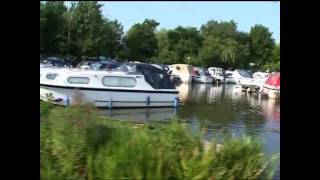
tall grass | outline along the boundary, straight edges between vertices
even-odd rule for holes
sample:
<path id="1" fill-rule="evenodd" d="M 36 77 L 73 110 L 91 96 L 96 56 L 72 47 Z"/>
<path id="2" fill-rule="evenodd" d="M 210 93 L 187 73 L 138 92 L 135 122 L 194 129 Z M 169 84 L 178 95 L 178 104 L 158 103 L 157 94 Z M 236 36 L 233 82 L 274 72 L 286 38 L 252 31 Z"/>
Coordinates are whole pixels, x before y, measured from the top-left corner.
<path id="1" fill-rule="evenodd" d="M 175 120 L 168 124 L 147 124 L 139 126 L 125 122 L 115 121 L 110 119 L 100 118 L 94 110 L 88 107 L 70 107 L 64 108 L 51 106 L 44 102 L 41 106 L 40 139 L 41 143 L 40 150 L 41 157 L 40 168 L 41 179 L 53 179 L 76 180 L 86 179 L 93 180 L 120 179 L 171 180 L 199 180 L 208 179 L 212 180 L 227 179 L 271 179 L 274 172 L 277 156 L 267 157 L 262 153 L 262 144 L 258 140 L 248 137 L 236 138 L 225 138 L 222 148 L 213 141 L 205 145 L 202 131 L 192 135 L 185 125 Z"/>

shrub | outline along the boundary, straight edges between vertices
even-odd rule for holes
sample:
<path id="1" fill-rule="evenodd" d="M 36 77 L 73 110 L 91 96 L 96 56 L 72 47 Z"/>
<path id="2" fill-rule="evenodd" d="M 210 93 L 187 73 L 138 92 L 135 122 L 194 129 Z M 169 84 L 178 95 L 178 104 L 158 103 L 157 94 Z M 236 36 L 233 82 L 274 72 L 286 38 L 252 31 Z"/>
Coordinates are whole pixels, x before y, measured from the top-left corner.
<path id="1" fill-rule="evenodd" d="M 181 179 L 199 180 L 206 179 L 271 179 L 275 168 L 276 156 L 269 158 L 262 153 L 262 143 L 256 139 L 250 137 L 232 138 L 228 137 L 223 141 L 223 145 L 219 145 L 213 141 L 205 143 L 203 134 L 200 130 L 192 134 L 185 124 L 175 120 L 167 124 L 145 124 L 141 126 L 126 122 L 122 122 L 99 117 L 93 109 L 88 107 L 51 107 L 50 111 L 41 110 L 41 114 L 40 137 L 41 144 L 40 148 L 41 160 L 40 173 L 42 179 L 64 179 L 68 180 L 79 179 L 99 180 L 112 179 L 162 179 L 166 180 Z M 47 105 L 41 104 L 41 108 L 47 108 Z"/>

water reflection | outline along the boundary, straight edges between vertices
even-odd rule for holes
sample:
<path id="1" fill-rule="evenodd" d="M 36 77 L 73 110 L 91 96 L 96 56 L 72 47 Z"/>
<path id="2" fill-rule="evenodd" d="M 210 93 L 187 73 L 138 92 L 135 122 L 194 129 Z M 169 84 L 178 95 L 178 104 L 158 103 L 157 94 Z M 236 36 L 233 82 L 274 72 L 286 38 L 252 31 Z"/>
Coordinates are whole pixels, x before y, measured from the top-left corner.
<path id="1" fill-rule="evenodd" d="M 101 110 L 102 114 L 113 118 L 137 121 L 168 121 L 176 116 L 180 119 L 183 119 L 191 123 L 195 122 L 199 125 L 208 127 L 208 134 L 217 135 L 221 135 L 225 133 L 230 133 L 239 135 L 244 133 L 254 135 L 261 136 L 265 133 L 271 132 L 279 136 L 280 130 L 280 100 L 272 99 L 263 99 L 255 94 L 249 94 L 241 92 L 241 88 L 239 88 L 235 85 L 222 85 L 218 86 L 207 84 L 188 84 L 184 83 L 176 87 L 179 92 L 179 99 L 183 101 L 183 105 L 177 109 L 173 108 L 155 108 L 125 109 Z"/>
<path id="2" fill-rule="evenodd" d="M 235 134 L 247 133 L 252 134 L 256 134 L 260 133 L 264 130 L 265 118 L 262 112 L 262 108 L 258 101 L 258 96 L 254 95 L 249 95 L 240 91 L 241 89 L 234 85 L 225 85 L 215 86 L 203 84 L 194 84 L 192 87 L 192 91 L 189 96 L 189 98 L 183 98 L 185 101 L 183 107 L 178 110 L 178 117 L 184 119 L 188 120 L 191 122 L 196 121 L 208 127 L 208 132 L 213 133 L 217 135 L 221 135 L 227 132 Z"/>
<path id="3" fill-rule="evenodd" d="M 180 85 L 175 88 L 179 91 L 179 95 L 178 95 L 180 100 L 184 102 L 187 101 L 191 93 L 191 84 L 185 83 L 181 83 Z"/>
<path id="4" fill-rule="evenodd" d="M 265 144 L 264 149 L 267 154 L 272 154 L 280 152 L 280 100 L 274 99 L 262 99 L 259 95 L 243 93 L 240 88 L 234 85 L 209 86 L 204 84 L 197 84 L 192 86 L 192 92 L 190 93 L 189 98 L 185 98 L 184 106 L 178 110 L 178 117 L 185 119 L 190 123 L 191 129 L 195 129 L 200 125 L 208 127 L 206 135 L 208 139 L 214 137 L 218 140 L 225 134 L 231 134 L 239 137 L 242 134 L 249 134 L 261 138 Z M 278 164 L 277 171 L 274 179 L 280 179 L 280 164 Z"/>
<path id="5" fill-rule="evenodd" d="M 137 122 L 156 121 L 160 121 L 164 122 L 165 121 L 169 121 L 176 116 L 177 111 L 173 108 L 138 108 L 136 109 L 111 109 L 113 110 L 105 109 L 101 109 L 100 112 L 102 115 L 113 118 L 121 120 L 124 120 Z"/>
<path id="6" fill-rule="evenodd" d="M 249 134 L 261 138 L 265 144 L 265 152 L 268 154 L 280 152 L 280 100 L 272 99 L 264 99 L 256 94 L 251 94 L 243 93 L 240 88 L 235 85 L 220 85 L 220 86 L 204 84 L 185 84 L 185 83 L 175 88 L 179 91 L 179 99 L 183 101 L 183 105 L 177 109 L 171 108 L 154 108 L 132 109 L 115 109 L 111 111 L 105 110 L 102 112 L 106 115 L 114 118 L 137 121 L 141 122 L 146 121 L 167 121 L 176 116 L 180 119 L 183 119 L 189 123 L 190 130 L 196 129 L 200 126 L 207 127 L 207 138 L 217 137 L 218 139 L 226 133 L 238 136 L 242 134 Z M 279 177 L 279 172 L 278 170 L 276 177 Z"/>

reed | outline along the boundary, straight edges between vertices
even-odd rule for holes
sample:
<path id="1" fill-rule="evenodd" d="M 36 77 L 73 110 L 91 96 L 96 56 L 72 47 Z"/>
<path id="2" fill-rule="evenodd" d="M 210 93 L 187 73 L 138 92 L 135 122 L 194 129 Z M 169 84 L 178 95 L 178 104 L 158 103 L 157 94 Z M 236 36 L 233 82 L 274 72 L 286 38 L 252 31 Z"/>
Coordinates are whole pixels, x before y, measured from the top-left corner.
<path id="1" fill-rule="evenodd" d="M 41 179 L 55 179 L 78 180 L 84 179 L 95 180 L 118 179 L 176 180 L 229 179 L 271 179 L 275 169 L 275 164 L 279 155 L 268 157 L 263 154 L 263 144 L 257 139 L 246 136 L 238 138 L 225 137 L 221 146 L 213 140 L 209 143 L 205 143 L 203 134 L 201 130 L 196 133 L 191 133 L 187 126 L 176 119 L 167 124 L 151 124 L 137 125 L 132 123 L 116 121 L 111 119 L 101 118 L 91 107 L 54 107 L 45 103 L 41 103 L 40 140 L 40 152 L 41 156 L 40 169 Z"/>

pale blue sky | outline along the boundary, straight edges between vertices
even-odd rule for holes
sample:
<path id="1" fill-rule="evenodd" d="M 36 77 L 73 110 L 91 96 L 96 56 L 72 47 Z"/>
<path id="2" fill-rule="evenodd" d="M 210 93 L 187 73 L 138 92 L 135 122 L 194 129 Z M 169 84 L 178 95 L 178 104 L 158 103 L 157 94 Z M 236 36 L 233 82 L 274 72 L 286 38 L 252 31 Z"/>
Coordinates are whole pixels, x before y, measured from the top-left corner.
<path id="1" fill-rule="evenodd" d="M 280 2 L 273 1 L 257 2 L 244 1 L 240 2 L 233 1 L 228 2 L 198 1 L 187 1 L 183 2 L 179 1 L 172 2 L 166 1 L 148 1 L 150 2 L 142 1 L 111 1 L 99 3 L 104 4 L 102 11 L 104 16 L 112 20 L 117 19 L 124 27 L 125 33 L 134 23 L 143 22 L 145 18 L 154 19 L 161 24 L 157 27 L 159 29 L 163 28 L 172 29 L 179 25 L 184 26 L 190 26 L 200 28 L 200 26 L 210 20 L 225 21 L 234 20 L 238 26 L 238 30 L 242 31 L 249 32 L 251 27 L 256 24 L 261 24 L 269 28 L 269 29 L 273 34 L 273 38 L 278 42 L 280 42 Z"/>

